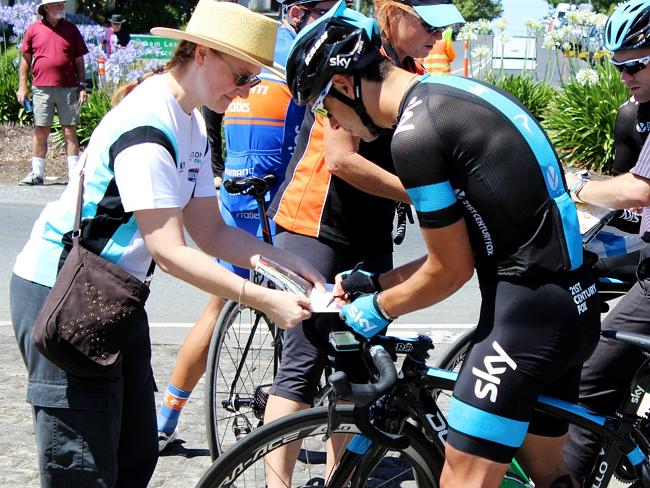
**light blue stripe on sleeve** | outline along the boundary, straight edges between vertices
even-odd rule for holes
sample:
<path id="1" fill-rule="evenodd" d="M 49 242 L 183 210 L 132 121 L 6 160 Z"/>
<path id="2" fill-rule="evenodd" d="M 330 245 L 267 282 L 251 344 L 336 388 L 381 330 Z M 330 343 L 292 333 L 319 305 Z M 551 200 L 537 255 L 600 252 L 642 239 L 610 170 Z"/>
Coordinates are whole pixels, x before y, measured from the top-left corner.
<path id="1" fill-rule="evenodd" d="M 443 209 L 452 206 L 456 201 L 456 195 L 448 180 L 443 182 L 407 189 L 407 192 L 417 212 L 431 212 Z"/>
<path id="2" fill-rule="evenodd" d="M 486 412 L 465 403 L 452 396 L 452 399 L 450 404 L 448 421 L 450 426 L 457 431 L 475 437 L 487 440 L 504 445 L 517 448 L 522 445 L 527 432 L 529 423 L 510 419 L 497 415 Z"/>

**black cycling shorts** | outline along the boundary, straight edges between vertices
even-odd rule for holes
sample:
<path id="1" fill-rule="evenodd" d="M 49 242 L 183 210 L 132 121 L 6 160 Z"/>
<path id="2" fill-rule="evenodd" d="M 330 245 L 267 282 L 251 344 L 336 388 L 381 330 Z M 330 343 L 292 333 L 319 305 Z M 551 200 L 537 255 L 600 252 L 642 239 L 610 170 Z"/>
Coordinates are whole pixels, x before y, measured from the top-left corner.
<path id="1" fill-rule="evenodd" d="M 335 369 L 346 372 L 351 382 L 364 383 L 368 381 L 369 376 L 358 351 L 336 353 L 329 344 L 328 339 L 330 330 L 351 330 L 336 313 L 315 314 L 298 326 L 285 331 L 281 364 L 269 393 L 302 403 L 311 404 L 317 391 L 324 368 L 332 359 Z M 352 268 L 360 261 L 364 262 L 364 271 L 383 272 L 392 269 L 392 253 L 387 252 L 372 255 L 368 250 L 373 248 L 368 243 L 363 250 L 353 247 L 279 230 L 275 240 L 275 246 L 291 251 L 312 263 L 325 277 L 329 282 L 333 282 L 335 275 Z"/>
<path id="2" fill-rule="evenodd" d="M 584 266 L 578 270 L 556 275 L 552 281 L 517 283 L 502 280 L 488 285 L 481 283 L 482 302 L 480 319 L 469 356 L 465 359 L 450 403 L 448 443 L 458 450 L 502 463 L 508 463 L 523 442 L 527 432 L 550 437 L 561 436 L 567 432 L 568 423 L 532 410 L 538 396 L 544 394 L 574 403 L 577 399 L 582 364 L 593 351 L 598 341 L 600 320 L 599 301 L 592 274 Z"/>

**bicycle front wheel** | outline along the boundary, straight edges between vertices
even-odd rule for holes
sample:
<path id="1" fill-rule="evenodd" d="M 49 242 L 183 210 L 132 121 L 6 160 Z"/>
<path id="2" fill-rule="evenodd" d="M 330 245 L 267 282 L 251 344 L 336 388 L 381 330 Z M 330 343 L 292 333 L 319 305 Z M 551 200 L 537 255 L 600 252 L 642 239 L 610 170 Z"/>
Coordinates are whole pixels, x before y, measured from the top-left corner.
<path id="1" fill-rule="evenodd" d="M 463 332 L 450 346 L 443 356 L 440 359 L 436 365 L 437 368 L 459 371 L 466 356 L 470 349 L 471 341 L 476 328 L 470 328 Z"/>
<path id="2" fill-rule="evenodd" d="M 321 486 L 331 486 L 326 479 L 326 458 L 325 437 L 328 433 L 328 407 L 319 407 L 305 410 L 277 420 L 255 431 L 222 455 L 210 467 L 198 483 L 197 488 L 224 487 L 235 486 L 239 488 L 265 486 L 267 473 L 274 468 L 266 465 L 264 456 L 270 452 L 293 441 L 302 441 L 302 446 L 292 479 L 285 485 L 292 487 Z M 422 433 L 413 425 L 405 422 L 402 433 L 411 441 L 405 450 L 369 449 L 369 453 L 381 452 L 382 459 L 372 460 L 363 459 L 356 465 L 364 467 L 372 466 L 360 487 L 407 487 L 438 488 L 440 475 L 444 461 L 440 453 L 433 449 Z M 337 405 L 334 410 L 338 424 L 331 432 L 346 434 L 351 438 L 360 432 L 353 419 L 353 406 Z M 346 481 L 338 486 L 348 486 Z"/>
<path id="3" fill-rule="evenodd" d="M 218 319 L 211 341 L 206 368 L 205 400 L 206 428 L 209 448 L 213 461 L 239 439 L 261 426 L 269 390 L 276 373 L 281 353 L 281 335 L 279 329 L 262 312 L 246 307 L 240 307 L 236 301 L 228 301 Z"/>

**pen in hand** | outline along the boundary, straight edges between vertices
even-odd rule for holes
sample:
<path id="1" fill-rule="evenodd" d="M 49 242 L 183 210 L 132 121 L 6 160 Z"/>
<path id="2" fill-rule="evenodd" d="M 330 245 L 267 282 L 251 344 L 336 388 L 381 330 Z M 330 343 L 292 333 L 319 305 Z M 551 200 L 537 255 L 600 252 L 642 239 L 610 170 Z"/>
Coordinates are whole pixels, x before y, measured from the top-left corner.
<path id="1" fill-rule="evenodd" d="M 354 267 L 348 274 L 349 275 L 353 273 L 361 270 L 364 264 L 363 261 L 357 263 Z M 340 296 L 332 294 L 331 298 L 328 302 L 326 306 L 327 307 L 329 307 L 334 302 L 336 298 L 344 298 L 344 296 Z"/>

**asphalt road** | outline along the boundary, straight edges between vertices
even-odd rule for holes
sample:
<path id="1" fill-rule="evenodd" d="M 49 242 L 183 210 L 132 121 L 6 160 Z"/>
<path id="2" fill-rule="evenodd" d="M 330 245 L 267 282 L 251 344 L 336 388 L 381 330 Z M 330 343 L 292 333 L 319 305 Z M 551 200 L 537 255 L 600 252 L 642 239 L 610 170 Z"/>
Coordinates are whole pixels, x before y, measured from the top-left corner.
<path id="1" fill-rule="evenodd" d="M 34 188 L 0 185 L 0 358 L 0 424 L 3 434 L 0 438 L 0 486 L 9 485 L 27 487 L 39 486 L 30 406 L 25 401 L 26 371 L 15 342 L 9 314 L 8 286 L 14 259 L 26 241 L 34 221 L 45 204 L 58 197 L 64 188 L 58 184 Z M 153 355 L 152 365 L 157 384 L 163 389 L 168 382 L 182 340 L 207 300 L 208 295 L 158 271 L 152 283 L 152 293 L 147 305 L 150 318 Z M 150 487 L 178 488 L 193 486 L 207 468 L 210 460 L 205 435 L 202 379 L 182 413 L 180 438 L 169 455 L 161 456 Z M 458 296 L 432 309 L 403 317 L 393 326 L 393 330 L 400 333 L 429 332 L 439 346 L 435 352 L 436 356 L 478 316 L 478 305 L 476 283 L 472 281 Z M 422 255 L 423 247 L 417 227 L 411 226 L 404 244 L 396 248 L 396 263 L 402 263 Z M 157 403 L 161 402 L 161 394 L 157 393 Z"/>
<path id="2" fill-rule="evenodd" d="M 30 406 L 25 401 L 26 371 L 16 345 L 10 322 L 8 295 L 8 285 L 15 256 L 27 240 L 32 224 L 45 204 L 58 197 L 64 187 L 56 185 L 34 188 L 0 185 L 0 358 L 0 426 L 3 434 L 0 438 L 0 486 L 21 486 L 25 488 L 39 486 Z M 152 293 L 147 306 L 150 318 L 153 355 L 152 364 L 157 384 L 164 388 L 171 374 L 179 348 L 185 335 L 207 300 L 206 294 L 158 271 L 152 284 Z M 180 427 L 180 438 L 170 452 L 160 458 L 150 486 L 154 488 L 185 488 L 195 484 L 210 464 L 205 433 L 203 394 L 204 383 L 202 379 L 183 411 Z M 431 335 L 437 347 L 433 355 L 434 361 L 458 335 L 477 320 L 479 308 L 478 290 L 475 277 L 454 296 L 442 303 L 428 309 L 402 317 L 391 326 L 394 333 L 410 334 L 421 331 Z M 395 257 L 396 264 L 404 263 L 422 255 L 424 248 L 417 227 L 410 226 L 404 243 L 396 248 Z M 161 394 L 157 392 L 157 404 L 161 402 Z M 613 482 L 610 486 L 624 486 Z"/>

